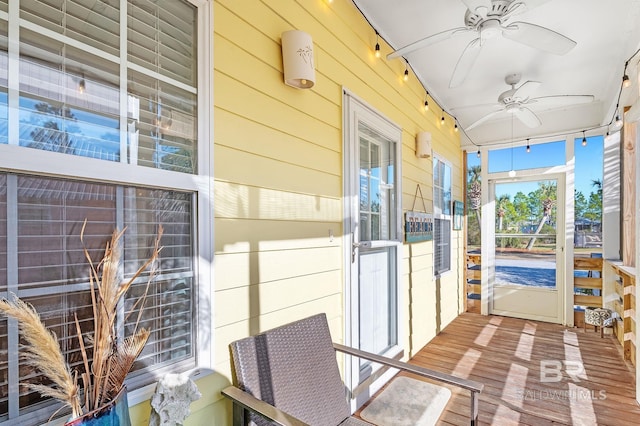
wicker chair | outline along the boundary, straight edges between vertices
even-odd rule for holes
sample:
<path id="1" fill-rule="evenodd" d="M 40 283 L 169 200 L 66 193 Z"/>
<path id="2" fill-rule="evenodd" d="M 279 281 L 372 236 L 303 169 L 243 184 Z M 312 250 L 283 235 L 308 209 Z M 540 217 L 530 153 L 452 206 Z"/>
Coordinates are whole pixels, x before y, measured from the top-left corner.
<path id="1" fill-rule="evenodd" d="M 364 421 L 350 416 L 350 410 L 346 395 L 346 389 L 341 379 L 336 358 L 336 350 L 395 368 L 464 388 L 471 391 L 471 424 L 477 424 L 478 396 L 482 389 L 482 384 L 429 370 L 392 359 L 332 343 L 326 316 L 318 314 L 256 335 L 230 343 L 234 386 L 227 387 L 221 393 L 233 401 L 233 425 L 314 425 L 325 426 L 348 425 L 369 425 Z"/>

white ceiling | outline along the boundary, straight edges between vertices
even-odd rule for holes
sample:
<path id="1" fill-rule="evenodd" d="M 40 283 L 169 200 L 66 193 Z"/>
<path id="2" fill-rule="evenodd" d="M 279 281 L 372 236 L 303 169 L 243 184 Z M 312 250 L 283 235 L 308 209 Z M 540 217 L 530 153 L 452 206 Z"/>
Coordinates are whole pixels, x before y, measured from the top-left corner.
<path id="1" fill-rule="evenodd" d="M 618 101 L 625 64 L 640 47 L 640 0 L 518 0 L 526 4 L 505 23 L 525 22 L 548 28 L 569 38 L 578 43 L 565 56 L 547 53 L 500 36 L 484 42 L 477 58 L 464 82 L 459 87 L 449 88 L 449 82 L 457 62 L 465 48 L 478 34 L 473 32 L 451 37 L 407 53 L 396 59 L 385 59 L 390 51 L 382 50 L 384 60 L 403 61 L 403 56 L 433 98 L 446 112 L 455 117 L 462 129 L 462 145 L 471 149 L 478 146 L 509 142 L 519 143 L 531 137 L 531 143 L 559 135 L 586 130 L 586 135 L 604 134 L 616 113 L 616 104 L 623 106 L 636 99 L 638 91 L 637 70 L 638 54 L 629 63 L 627 74 L 631 77 L 632 87 L 622 90 L 622 99 Z M 454 28 L 463 27 L 467 4 L 482 4 L 490 0 L 353 0 L 356 5 L 383 39 L 395 50 L 429 36 Z M 466 130 L 474 121 L 499 108 L 488 104 L 497 104 L 498 95 L 511 88 L 505 82 L 505 76 L 514 73 L 522 74 L 519 85 L 529 80 L 542 83 L 530 97 L 565 95 L 594 95 L 592 102 L 552 108 L 539 106 L 529 106 L 543 124 L 531 129 L 507 113 L 500 113 L 474 128 Z M 459 108 L 479 104 L 486 106 L 476 108 Z M 517 0 L 500 0 L 507 3 Z"/>

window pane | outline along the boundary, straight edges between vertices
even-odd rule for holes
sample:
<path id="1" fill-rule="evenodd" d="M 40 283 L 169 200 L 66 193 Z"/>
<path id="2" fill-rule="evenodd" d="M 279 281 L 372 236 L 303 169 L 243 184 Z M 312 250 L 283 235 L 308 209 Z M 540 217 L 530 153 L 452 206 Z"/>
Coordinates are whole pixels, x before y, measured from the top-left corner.
<path id="1" fill-rule="evenodd" d="M 197 9 L 188 3 L 171 0 L 131 0 L 128 6 L 128 59 L 132 62 L 191 86 L 195 86 L 197 80 L 196 69 L 197 47 L 196 43 L 197 25 Z"/>
<path id="2" fill-rule="evenodd" d="M 0 21 L 0 144 L 8 144 L 8 78 L 8 50 L 7 27 L 7 21 Z"/>
<path id="3" fill-rule="evenodd" d="M 434 243 L 434 275 L 438 275 L 442 273 L 450 270 L 451 256 L 451 225 L 450 220 L 440 219 L 434 219 L 434 235 L 433 239 Z"/>
<path id="4" fill-rule="evenodd" d="M 94 258 L 98 258 L 105 242 L 115 227 L 115 187 L 90 183 L 85 183 L 20 176 L 18 180 L 18 214 L 19 218 L 18 231 L 18 278 L 21 291 L 33 288 L 51 288 L 67 284 L 88 282 L 88 272 L 87 264 L 79 236 L 85 219 L 91 224 L 85 235 L 85 244 Z"/>
<path id="5" fill-rule="evenodd" d="M 20 0 L 20 17 L 51 30 L 114 55 L 118 55 L 119 41 L 119 0 Z"/>
<path id="6" fill-rule="evenodd" d="M 119 106 L 119 89 L 117 65 L 40 36 L 25 29 L 22 33 L 20 68 L 20 145 L 32 148 L 113 161 L 120 161 Z"/>
<path id="7" fill-rule="evenodd" d="M 133 334 L 139 311 L 143 305 L 140 327 L 148 328 L 152 332 L 148 343 L 133 370 L 147 369 L 134 377 L 149 384 L 154 378 L 147 374 L 149 369 L 160 370 L 179 361 L 195 365 L 194 319 L 193 213 L 194 197 L 191 193 L 154 189 L 116 186 L 96 183 L 23 176 L 8 179 L 6 174 L 0 174 L 0 250 L 5 252 L 0 264 L 2 280 L 6 280 L 6 231 L 7 193 L 17 192 L 18 206 L 17 241 L 18 263 L 18 296 L 33 304 L 45 322 L 57 335 L 69 363 L 82 368 L 74 322 L 74 313 L 78 316 L 83 333 L 90 333 L 93 327 L 88 275 L 89 269 L 80 235 L 85 220 L 84 244 L 96 265 L 102 258 L 105 245 L 116 226 L 118 218 L 123 218 L 126 230 L 123 242 L 122 272 L 125 278 L 132 277 L 150 256 L 160 224 L 164 227 L 157 274 L 150 283 L 146 299 L 142 297 L 147 286 L 148 271 L 138 277 L 124 300 L 122 336 Z M 44 378 L 32 368 L 21 363 L 19 367 L 20 382 L 45 383 Z M 44 401 L 38 394 L 21 388 L 20 407 L 31 407 Z M 7 361 L 0 355 L 0 410 L 3 403 L 2 391 L 6 391 Z M 6 322 L 1 322 L 0 333 L 6 334 Z M 7 281 L 0 281 L 6 292 Z"/>
<path id="8" fill-rule="evenodd" d="M 395 218 L 396 214 L 395 207 L 394 188 L 395 144 L 391 141 L 361 122 L 359 126 L 360 138 L 360 166 L 359 170 L 360 178 L 360 211 L 361 217 L 360 228 L 361 240 L 387 240 L 396 238 Z"/>
<path id="9" fill-rule="evenodd" d="M 523 170 L 556 166 L 565 164 L 565 141 L 558 141 L 542 144 L 532 145 L 530 154 L 527 152 L 525 147 L 516 147 L 488 151 L 488 173 L 503 172 L 513 170 Z"/>
<path id="10" fill-rule="evenodd" d="M 158 80 L 131 71 L 129 78 L 129 120 L 128 130 L 130 150 L 130 163 L 150 167 L 187 173 L 197 173 L 197 154 L 196 150 L 197 142 L 197 113 L 196 96 L 190 93 Z"/>

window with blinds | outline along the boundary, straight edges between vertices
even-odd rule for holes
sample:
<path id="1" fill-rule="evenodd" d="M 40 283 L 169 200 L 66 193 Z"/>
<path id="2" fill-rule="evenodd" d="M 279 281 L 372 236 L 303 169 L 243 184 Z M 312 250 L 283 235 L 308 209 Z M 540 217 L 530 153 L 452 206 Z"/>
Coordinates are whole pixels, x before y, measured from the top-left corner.
<path id="1" fill-rule="evenodd" d="M 150 255 L 160 224 L 164 229 L 157 276 L 151 282 L 144 307 L 136 305 L 147 286 L 147 276 L 139 276 L 123 301 L 118 333 L 123 337 L 131 334 L 141 308 L 141 326 L 151 330 L 151 337 L 127 379 L 129 391 L 153 382 L 164 373 L 186 371 L 196 366 L 198 310 L 197 301 L 197 218 L 204 210 L 202 190 L 190 175 L 198 175 L 198 33 L 198 8 L 187 0 L 15 0 L 0 0 L 0 87 L 0 147 L 25 150 L 10 161 L 0 154 L 0 298 L 15 294 L 33 305 L 59 340 L 70 366 L 83 372 L 74 318 L 77 314 L 83 334 L 89 335 L 93 324 L 89 285 L 89 270 L 79 233 L 86 218 L 84 244 L 95 261 L 101 260 L 105 244 L 114 230 L 126 228 L 123 244 L 122 275 L 129 278 Z M 16 323 L 0 317 L 0 425 L 35 425 L 44 423 L 61 405 L 25 388 L 22 383 L 48 384 L 43 376 L 17 357 L 20 338 Z M 40 162 L 64 163 L 65 174 L 40 172 L 29 157 L 36 152 Z M 121 12 L 126 7 L 126 22 L 120 22 Z M 93 161 L 89 171 L 85 161 Z"/>
<path id="2" fill-rule="evenodd" d="M 433 238 L 434 246 L 434 275 L 437 276 L 451 269 L 451 220 L 452 198 L 451 166 L 439 158 L 434 155 L 433 164 L 433 190 L 434 234 Z"/>

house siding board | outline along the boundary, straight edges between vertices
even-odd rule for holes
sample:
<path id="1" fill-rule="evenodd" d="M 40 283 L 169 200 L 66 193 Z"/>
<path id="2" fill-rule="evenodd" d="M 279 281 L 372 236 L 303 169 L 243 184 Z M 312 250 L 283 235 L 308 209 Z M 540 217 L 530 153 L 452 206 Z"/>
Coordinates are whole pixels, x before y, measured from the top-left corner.
<path id="1" fill-rule="evenodd" d="M 220 400 L 219 390 L 230 382 L 228 343 L 234 340 L 318 312 L 327 312 L 334 341 L 344 341 L 344 274 L 342 238 L 342 90 L 344 86 L 402 128 L 402 211 L 413 209 L 416 185 L 420 184 L 428 213 L 432 211 L 432 160 L 415 158 L 415 135 L 419 130 L 433 133 L 433 149 L 452 164 L 453 199 L 462 199 L 461 147 L 450 116 L 443 127 L 439 123 L 441 112 L 435 105 L 426 113 L 421 107 L 426 92 L 412 74 L 408 83 L 401 80 L 405 61 L 374 59 L 372 47 L 375 43 L 375 32 L 350 2 L 256 1 L 215 0 L 214 5 L 214 114 L 215 278 L 215 309 L 212 320 L 216 370 L 225 380 L 199 381 L 202 393 L 209 396 L 208 403 L 193 407 L 188 424 L 210 418 L 229 420 L 228 405 Z M 436 282 L 433 277 L 433 242 L 402 245 L 402 274 L 399 291 L 403 298 L 402 322 L 404 354 L 414 355 L 460 312 L 462 284 L 460 231 L 453 231 L 452 270 Z M 282 81 L 281 32 L 298 28 L 313 35 L 317 84 L 310 90 L 299 90 L 286 86 Z M 415 210 L 422 210 L 422 200 L 416 200 Z M 391 51 L 385 44 L 382 52 Z"/>

